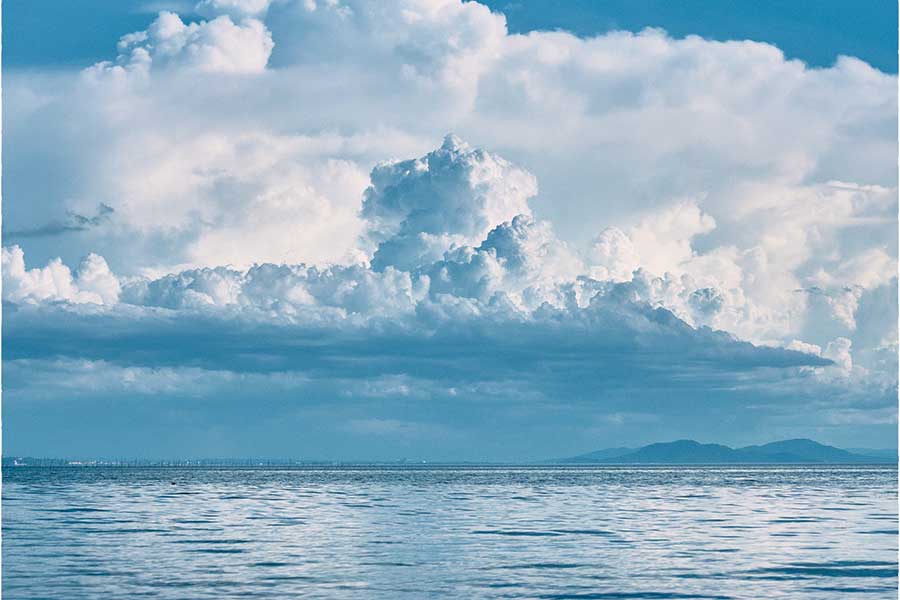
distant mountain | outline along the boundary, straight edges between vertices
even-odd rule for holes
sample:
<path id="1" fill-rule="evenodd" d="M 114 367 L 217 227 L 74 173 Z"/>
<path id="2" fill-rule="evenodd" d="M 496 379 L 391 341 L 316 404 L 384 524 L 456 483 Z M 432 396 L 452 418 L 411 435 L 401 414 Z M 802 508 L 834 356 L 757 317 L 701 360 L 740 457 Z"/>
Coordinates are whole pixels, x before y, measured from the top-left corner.
<path id="1" fill-rule="evenodd" d="M 692 440 L 680 440 L 675 442 L 663 443 L 657 443 L 642 447 L 632 453 L 608 459 L 606 462 L 647 463 L 710 463 L 739 462 L 734 455 L 735 451 L 727 446 L 716 444 L 702 444 Z"/>
<path id="2" fill-rule="evenodd" d="M 633 453 L 636 449 L 625 447 L 618 447 L 599 450 L 585 454 L 565 459 L 565 462 L 574 463 L 595 463 Z M 559 461 L 549 461 L 552 462 L 561 462 Z"/>
<path id="3" fill-rule="evenodd" d="M 682 440 L 665 443 L 656 443 L 630 451 L 626 448 L 611 448 L 556 461 L 557 463 L 574 464 L 789 464 L 845 464 L 890 463 L 898 461 L 896 456 L 864 455 L 821 444 L 809 439 L 793 439 L 734 449 L 720 444 L 704 444 L 691 440 Z"/>
<path id="4" fill-rule="evenodd" d="M 845 450 L 821 444 L 809 439 L 792 439 L 756 446 L 748 446 L 736 450 L 749 456 L 761 455 L 782 462 L 804 462 L 827 463 L 835 464 L 860 462 L 864 457 L 855 455 Z"/>

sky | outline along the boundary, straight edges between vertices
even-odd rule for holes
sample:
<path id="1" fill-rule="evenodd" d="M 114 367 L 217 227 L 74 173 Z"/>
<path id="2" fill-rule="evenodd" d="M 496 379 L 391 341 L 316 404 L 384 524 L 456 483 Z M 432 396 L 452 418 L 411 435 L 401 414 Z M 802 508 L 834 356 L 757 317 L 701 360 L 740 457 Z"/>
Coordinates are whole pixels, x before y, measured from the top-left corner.
<path id="1" fill-rule="evenodd" d="M 481 3 L 505 15 L 510 33 L 526 33 L 533 30 L 564 30 L 582 37 L 590 37 L 616 30 L 639 31 L 648 27 L 662 28 L 677 38 L 693 34 L 720 41 L 747 39 L 771 43 L 781 49 L 788 58 L 797 58 L 814 67 L 830 67 L 839 55 L 855 56 L 884 72 L 897 73 L 897 4 L 888 0 L 870 0 L 861 4 L 838 0 L 757 0 L 750 2 L 739 0 L 683 0 L 677 3 L 666 0 L 568 0 L 564 2 L 539 0 L 491 0 Z M 82 67 L 108 58 L 122 32 L 141 31 L 162 8 L 195 18 L 195 4 L 188 0 L 168 2 L 136 0 L 8 0 L 4 4 L 4 16 L 10 25 L 3 30 L 3 65 L 8 68 Z"/>
<path id="2" fill-rule="evenodd" d="M 334 460 L 534 460 L 682 438 L 741 445 L 802 436 L 845 447 L 896 447 L 897 426 L 897 87 L 896 4 L 712 2 L 612 2 L 461 2 L 454 0 L 203 0 L 196 2 L 40 1 L 3 3 L 3 450 L 6 455 L 143 458 L 252 456 Z"/>

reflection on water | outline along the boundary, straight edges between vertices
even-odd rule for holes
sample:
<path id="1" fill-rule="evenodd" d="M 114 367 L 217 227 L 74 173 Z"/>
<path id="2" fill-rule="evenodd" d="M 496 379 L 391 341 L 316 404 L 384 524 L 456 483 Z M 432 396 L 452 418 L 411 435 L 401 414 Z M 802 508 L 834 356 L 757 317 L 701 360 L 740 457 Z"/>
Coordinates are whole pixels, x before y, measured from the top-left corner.
<path id="1" fill-rule="evenodd" d="M 895 467 L 587 467 L 464 467 L 430 468 L 313 468 L 270 470 L 237 469 L 9 468 L 3 472 L 3 598 L 8 599 L 297 597 L 360 598 L 482 597 L 593 598 L 794 598 L 897 597 L 897 472 Z"/>

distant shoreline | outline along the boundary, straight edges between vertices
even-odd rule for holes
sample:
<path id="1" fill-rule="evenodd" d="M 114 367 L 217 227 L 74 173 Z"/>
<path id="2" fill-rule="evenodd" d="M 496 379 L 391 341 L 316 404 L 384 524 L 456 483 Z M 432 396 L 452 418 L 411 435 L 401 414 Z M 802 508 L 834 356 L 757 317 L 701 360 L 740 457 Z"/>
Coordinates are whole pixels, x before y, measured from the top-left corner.
<path id="1" fill-rule="evenodd" d="M 763 467 L 771 468 L 786 467 L 839 467 L 844 468 L 873 467 L 889 467 L 898 468 L 898 463 L 885 461 L 881 462 L 833 462 L 737 463 L 731 462 L 711 463 L 611 463 L 564 463 L 533 462 L 517 463 L 458 462 L 403 463 L 391 462 L 387 463 L 375 462 L 314 462 L 255 464 L 221 463 L 195 464 L 166 462 L 167 463 L 88 463 L 66 464 L 3 464 L 3 470 L 34 469 L 178 469 L 185 470 L 224 469 L 267 470 L 338 469 L 375 469 L 424 470 L 438 468 L 460 468 L 483 469 L 513 468 L 574 470 L 593 469 L 639 468 L 685 468 L 726 467 L 730 468 Z"/>
<path id="2" fill-rule="evenodd" d="M 713 466 L 844 465 L 891 464 L 898 466 L 897 449 L 858 449 L 854 452 L 826 445 L 807 439 L 791 439 L 755 446 L 733 448 L 719 444 L 702 443 L 692 440 L 657 443 L 637 448 L 619 447 L 600 450 L 572 457 L 544 460 L 504 461 L 440 461 L 416 460 L 405 458 L 394 460 L 334 460 L 287 458 L 224 458 L 220 457 L 151 459 L 139 458 L 57 458 L 26 456 L 2 456 L 2 467 L 89 467 L 256 468 L 390 467 L 417 468 L 465 466 L 470 467 L 538 467 L 561 466 L 576 467 L 599 466 Z"/>

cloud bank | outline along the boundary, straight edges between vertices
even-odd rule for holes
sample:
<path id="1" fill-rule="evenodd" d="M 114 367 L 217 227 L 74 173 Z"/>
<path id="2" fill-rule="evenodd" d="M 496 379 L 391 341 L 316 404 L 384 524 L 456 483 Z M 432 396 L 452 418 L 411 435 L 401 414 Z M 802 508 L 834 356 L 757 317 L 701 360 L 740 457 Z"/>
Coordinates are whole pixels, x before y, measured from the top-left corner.
<path id="1" fill-rule="evenodd" d="M 870 431 L 886 436 L 895 420 L 897 321 L 896 79 L 847 56 L 828 69 L 810 69 L 766 43 L 673 39 L 659 29 L 581 38 L 562 32 L 507 33 L 504 17 L 472 1 L 322 2 L 203 0 L 193 17 L 163 11 L 145 30 L 122 36 L 115 59 L 72 72 L 8 74 L 5 226 L 9 232 L 44 232 L 48 221 L 62 225 L 49 234 L 9 236 L 3 252 L 4 345 L 13 414 L 27 415 L 37 396 L 89 395 L 91 376 L 78 376 L 78 393 L 61 381 L 80 368 L 96 375 L 95 399 L 145 393 L 128 381 L 166 379 L 172 411 L 212 394 L 233 399 L 225 414 L 245 416 L 261 393 L 282 399 L 271 419 L 295 423 L 291 401 L 319 428 L 345 437 L 443 432 L 447 448 L 468 448 L 480 427 L 464 414 L 494 418 L 499 444 L 475 443 L 486 456 L 521 451 L 535 420 L 548 424 L 541 443 L 573 427 L 583 436 L 635 437 L 649 418 L 679 436 L 713 427 L 764 442 L 777 430 L 841 441 Z M 75 228 L 71 217 L 96 214 L 98 199 L 107 210 Z"/>

